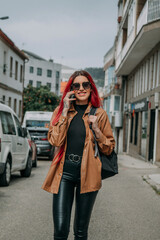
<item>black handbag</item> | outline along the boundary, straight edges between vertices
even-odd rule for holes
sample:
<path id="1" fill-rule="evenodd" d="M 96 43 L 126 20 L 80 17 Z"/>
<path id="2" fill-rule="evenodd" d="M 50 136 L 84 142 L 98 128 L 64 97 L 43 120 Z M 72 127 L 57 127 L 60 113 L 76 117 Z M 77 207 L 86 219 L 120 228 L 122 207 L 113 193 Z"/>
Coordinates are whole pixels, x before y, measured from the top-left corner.
<path id="1" fill-rule="evenodd" d="M 99 150 L 98 144 L 96 140 L 96 137 L 91 125 L 90 126 L 90 127 L 92 131 L 94 136 L 95 146 L 95 157 L 99 156 L 100 159 L 102 163 L 102 169 L 101 174 L 102 180 L 113 176 L 117 174 L 118 174 L 118 160 L 117 155 L 113 149 L 112 153 L 110 155 L 106 155 L 104 154 L 100 151 Z M 93 107 L 92 107 L 90 111 L 89 115 L 95 115 L 97 108 Z"/>

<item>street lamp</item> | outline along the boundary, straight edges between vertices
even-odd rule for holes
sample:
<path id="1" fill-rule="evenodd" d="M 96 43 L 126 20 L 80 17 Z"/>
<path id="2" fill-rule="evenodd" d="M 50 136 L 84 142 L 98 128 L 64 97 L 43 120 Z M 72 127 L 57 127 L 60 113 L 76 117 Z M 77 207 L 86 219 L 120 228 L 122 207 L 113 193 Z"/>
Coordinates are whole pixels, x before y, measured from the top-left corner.
<path id="1" fill-rule="evenodd" d="M 9 16 L 3 16 L 5 17 L 0 17 L 0 20 L 4 20 L 9 19 Z"/>

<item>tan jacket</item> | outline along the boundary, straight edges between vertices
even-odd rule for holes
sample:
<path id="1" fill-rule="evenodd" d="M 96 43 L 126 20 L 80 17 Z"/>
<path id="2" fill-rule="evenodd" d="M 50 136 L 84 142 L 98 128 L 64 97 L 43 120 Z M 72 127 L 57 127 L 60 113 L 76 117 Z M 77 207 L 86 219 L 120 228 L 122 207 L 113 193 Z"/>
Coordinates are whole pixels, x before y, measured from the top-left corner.
<path id="1" fill-rule="evenodd" d="M 65 153 L 67 145 L 67 131 L 71 121 L 77 113 L 72 104 L 68 112 L 67 117 L 61 115 L 59 120 L 54 127 L 51 122 L 58 112 L 58 108 L 54 111 L 51 120 L 48 135 L 48 139 L 51 144 L 57 147 L 62 146 L 64 142 L 65 144 L 64 152 L 61 160 L 56 164 L 51 164 L 49 171 L 45 180 L 41 188 L 49 192 L 57 194 L 58 192 L 63 172 L 63 167 L 65 159 Z M 101 162 L 99 158 L 94 156 L 94 138 L 91 130 L 88 123 L 88 113 L 90 112 L 91 102 L 87 108 L 82 118 L 83 118 L 86 130 L 86 135 L 83 153 L 81 165 L 81 193 L 91 192 L 101 189 Z M 98 108 L 96 114 L 98 121 L 98 125 L 100 129 L 103 134 L 101 138 L 97 139 L 100 151 L 101 151 L 107 155 L 111 153 L 115 145 L 115 142 L 111 128 L 107 114 L 102 108 Z"/>

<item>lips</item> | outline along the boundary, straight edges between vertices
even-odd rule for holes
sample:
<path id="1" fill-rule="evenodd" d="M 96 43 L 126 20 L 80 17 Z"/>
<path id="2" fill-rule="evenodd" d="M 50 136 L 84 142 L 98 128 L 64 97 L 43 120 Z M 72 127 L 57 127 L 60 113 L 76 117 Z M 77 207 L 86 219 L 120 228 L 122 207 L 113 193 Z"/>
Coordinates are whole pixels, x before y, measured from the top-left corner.
<path id="1" fill-rule="evenodd" d="M 78 93 L 79 96 L 83 96 L 87 93 L 83 92 Z"/>

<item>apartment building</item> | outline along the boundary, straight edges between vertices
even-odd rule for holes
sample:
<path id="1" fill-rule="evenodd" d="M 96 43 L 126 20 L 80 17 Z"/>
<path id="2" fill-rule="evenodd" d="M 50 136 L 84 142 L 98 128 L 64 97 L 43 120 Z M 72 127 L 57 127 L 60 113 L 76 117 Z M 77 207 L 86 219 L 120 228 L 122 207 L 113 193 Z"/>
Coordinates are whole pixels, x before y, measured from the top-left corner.
<path id="1" fill-rule="evenodd" d="M 111 124 L 114 135 L 115 138 L 117 143 L 116 146 L 116 150 L 117 152 L 121 152 L 123 151 L 122 142 L 123 133 L 122 128 L 122 93 L 123 93 L 122 89 L 121 78 L 117 78 L 115 74 L 115 46 L 114 46 L 105 54 L 104 59 L 104 64 L 105 78 L 104 85 L 103 102 L 103 106 L 107 113 Z"/>
<path id="2" fill-rule="evenodd" d="M 60 95 L 61 72 L 61 64 L 55 63 L 54 62 L 52 59 L 48 60 L 45 59 L 39 56 L 34 53 L 24 50 L 23 51 L 27 56 L 29 60 L 25 65 L 25 80 L 24 87 L 27 87 L 28 84 L 32 85 L 33 87 L 37 87 L 38 89 L 41 85 L 45 86 L 47 85 L 51 91 L 52 92 L 57 93 L 55 94 Z"/>
<path id="3" fill-rule="evenodd" d="M 5 104 L 9 106 L 14 110 L 21 120 L 22 114 L 23 99 L 22 94 L 23 96 L 24 78 L 24 68 L 25 60 L 27 60 L 27 56 L 15 46 L 14 42 L 0 29 L 0 101 L 4 102 Z"/>
<path id="4" fill-rule="evenodd" d="M 160 0 L 118 0 L 118 28 L 115 46 L 115 71 L 117 78 L 121 77 L 124 89 L 123 106 L 123 151 L 127 152 L 132 155 L 145 160 L 153 162 L 160 161 L 160 147 L 159 149 L 160 141 Z"/>

